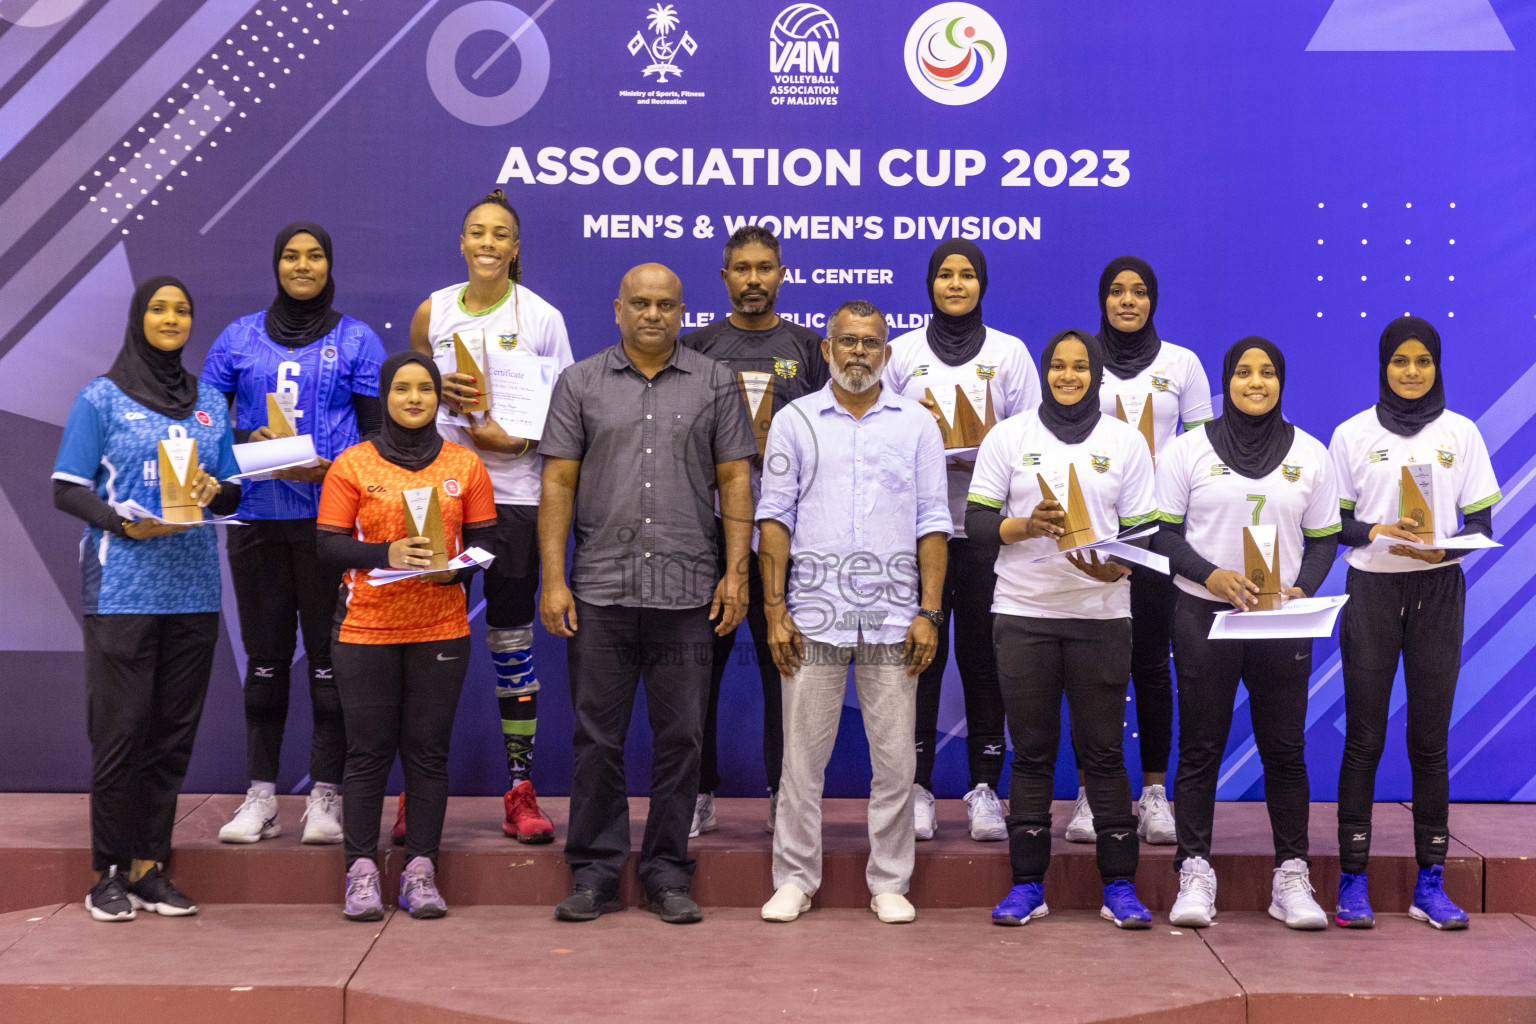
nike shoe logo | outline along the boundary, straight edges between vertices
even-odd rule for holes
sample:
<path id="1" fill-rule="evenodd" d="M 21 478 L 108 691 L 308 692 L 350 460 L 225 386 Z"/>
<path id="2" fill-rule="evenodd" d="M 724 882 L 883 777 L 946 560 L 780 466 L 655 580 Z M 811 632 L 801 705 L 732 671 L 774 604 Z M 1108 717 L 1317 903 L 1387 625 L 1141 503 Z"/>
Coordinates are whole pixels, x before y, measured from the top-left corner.
<path id="1" fill-rule="evenodd" d="M 438 652 L 436 657 L 436 661 L 445 662 L 454 660 L 458 660 L 457 656 L 450 657 Z"/>

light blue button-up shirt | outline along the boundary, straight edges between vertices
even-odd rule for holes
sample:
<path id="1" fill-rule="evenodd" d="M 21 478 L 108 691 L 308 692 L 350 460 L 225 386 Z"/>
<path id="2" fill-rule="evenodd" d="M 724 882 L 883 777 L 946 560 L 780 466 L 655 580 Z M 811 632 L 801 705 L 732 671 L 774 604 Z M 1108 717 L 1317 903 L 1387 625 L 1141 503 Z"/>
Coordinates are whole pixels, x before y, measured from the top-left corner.
<path id="1" fill-rule="evenodd" d="M 930 533 L 951 533 L 942 436 L 929 410 L 883 386 L 873 406 L 858 420 L 838 403 L 830 384 L 788 405 L 774 416 L 767 440 L 757 520 L 777 520 L 790 531 L 792 568 L 787 587 L 787 607 L 798 629 L 809 639 L 838 646 L 901 643 L 921 601 L 917 540 Z"/>

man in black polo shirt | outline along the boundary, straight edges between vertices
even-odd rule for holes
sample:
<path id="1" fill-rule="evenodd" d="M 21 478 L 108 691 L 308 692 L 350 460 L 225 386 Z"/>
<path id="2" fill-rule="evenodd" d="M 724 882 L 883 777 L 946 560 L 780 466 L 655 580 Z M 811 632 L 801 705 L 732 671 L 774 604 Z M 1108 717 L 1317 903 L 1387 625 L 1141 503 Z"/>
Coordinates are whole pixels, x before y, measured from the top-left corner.
<path id="1" fill-rule="evenodd" d="M 749 225 L 739 228 L 726 242 L 721 273 L 732 309 L 730 315 L 682 336 L 680 343 L 726 364 L 736 380 L 747 410 L 759 432 L 759 453 L 771 415 L 796 399 L 820 390 L 829 378 L 819 333 L 779 317 L 775 310 L 778 292 L 786 274 L 778 239 L 764 227 Z M 780 676 L 768 649 L 762 582 L 756 558 L 748 560 L 749 600 L 747 614 L 764 700 L 763 753 L 770 798 L 767 827 L 773 831 L 783 749 Z M 717 829 L 713 792 L 718 787 L 717 712 L 722 678 L 734 650 L 735 630 L 715 640 L 709 698 L 704 730 L 699 786 L 690 837 Z M 760 492 L 761 458 L 752 462 L 751 481 L 754 506 Z M 722 544 L 719 553 L 723 573 L 725 552 Z"/>
<path id="2" fill-rule="evenodd" d="M 561 920 L 586 921 L 620 908 L 618 885 L 631 845 L 622 755 L 637 687 L 643 676 L 654 743 L 650 806 L 638 867 L 650 910 L 669 923 L 692 923 L 703 916 L 689 894 L 694 863 L 688 856 L 688 831 L 695 801 L 713 635 L 731 635 L 745 613 L 752 512 L 748 462 L 757 452 L 750 424 L 726 366 L 675 343 L 682 317 L 681 283 L 668 267 L 645 263 L 624 275 L 614 306 L 621 342 L 568 368 L 557 380 L 540 446 L 544 459 L 539 526 L 542 566 L 541 620 L 552 634 L 568 637 L 569 678 L 576 718 L 575 759 L 565 857 L 573 875 L 573 892 L 555 911 Z M 566 543 L 574 517 L 575 543 L 569 586 L 566 580 Z M 717 567 L 717 531 L 723 533 L 729 568 L 722 574 Z M 712 513 L 716 489 L 724 512 L 723 532 Z"/>

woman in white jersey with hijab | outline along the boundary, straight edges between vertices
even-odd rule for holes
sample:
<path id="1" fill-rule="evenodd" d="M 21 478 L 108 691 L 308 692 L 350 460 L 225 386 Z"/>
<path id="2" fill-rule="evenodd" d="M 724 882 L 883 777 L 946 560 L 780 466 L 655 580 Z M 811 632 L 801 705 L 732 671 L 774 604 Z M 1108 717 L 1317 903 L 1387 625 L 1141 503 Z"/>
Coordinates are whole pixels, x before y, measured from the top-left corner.
<path id="1" fill-rule="evenodd" d="M 534 439 L 511 437 L 489 414 L 460 412 L 460 402 L 489 391 L 488 382 L 456 372 L 455 334 L 484 350 L 486 374 L 499 364 L 530 355 L 555 359 L 558 373 L 573 362 L 562 313 L 521 284 L 520 219 L 499 187 L 471 207 L 463 217 L 459 246 L 468 270 L 468 281 L 437 290 L 417 308 L 411 326 L 411 345 L 416 351 L 431 355 L 442 373 L 443 387 L 437 427 L 444 438 L 476 451 L 487 468 L 494 488 L 497 516 L 496 557 L 484 576 L 485 616 L 509 776 L 503 833 L 524 843 L 551 843 L 554 827 L 538 806 L 531 773 L 539 682 L 534 671 L 532 643 L 539 572 L 537 521 L 542 462 Z M 397 841 L 404 836 L 402 798 L 395 833 Z"/>
<path id="2" fill-rule="evenodd" d="M 1410 915 L 1439 929 L 1466 929 L 1469 917 L 1444 893 L 1443 870 L 1448 838 L 1448 735 L 1461 657 L 1466 584 L 1457 551 L 1424 546 L 1413 530 L 1432 527 L 1432 537 L 1444 538 L 1458 533 L 1492 535 L 1492 508 L 1501 496 L 1484 440 L 1473 421 L 1445 408 L 1439 333 L 1424 319 L 1407 316 L 1393 320 L 1381 335 L 1378 403 L 1339 425 L 1329 445 L 1341 499 L 1349 602 L 1342 611 L 1340 638 L 1346 710 L 1346 736 L 1339 781 L 1338 821 L 1341 867 L 1336 922 L 1343 927 L 1370 928 L 1375 923 L 1366 887 L 1376 770 L 1384 749 L 1393 682 L 1401 655 L 1406 687 L 1407 749 L 1413 782 L 1414 843 L 1419 870 Z M 1405 470 L 1429 505 L 1421 512 L 1407 502 L 1403 480 Z"/>

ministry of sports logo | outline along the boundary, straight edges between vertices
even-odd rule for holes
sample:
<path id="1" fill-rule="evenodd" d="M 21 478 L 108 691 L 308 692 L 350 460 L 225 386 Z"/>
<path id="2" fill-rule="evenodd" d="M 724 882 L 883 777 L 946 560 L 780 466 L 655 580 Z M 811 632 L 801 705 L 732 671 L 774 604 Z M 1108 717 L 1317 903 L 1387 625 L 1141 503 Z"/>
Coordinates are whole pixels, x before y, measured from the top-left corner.
<path id="1" fill-rule="evenodd" d="M 773 105 L 836 106 L 838 93 L 836 78 L 840 63 L 840 46 L 838 25 L 830 13 L 817 4 L 801 2 L 786 7 L 775 18 L 770 29 L 769 68 L 775 82 L 770 89 L 770 100 Z"/>
<path id="2" fill-rule="evenodd" d="M 680 26 L 680 20 L 674 4 L 658 4 L 648 10 L 647 27 L 656 38 L 648 40 L 643 31 L 638 30 L 628 44 L 628 50 L 632 56 L 644 51 L 651 62 L 643 71 L 644 76 L 656 75 L 658 84 L 666 83 L 668 74 L 680 78 L 684 71 L 675 63 L 680 54 L 691 56 L 697 51 L 697 44 L 689 32 L 684 31 L 675 44 L 667 37 Z"/>
<path id="3" fill-rule="evenodd" d="M 910 79 L 921 94 L 934 101 L 946 105 L 962 105 L 974 102 L 989 94 L 998 83 L 1006 66 L 1007 50 L 1003 31 L 991 15 L 974 4 L 961 2 L 946 2 L 929 9 L 914 22 L 906 38 L 903 57 Z"/>

